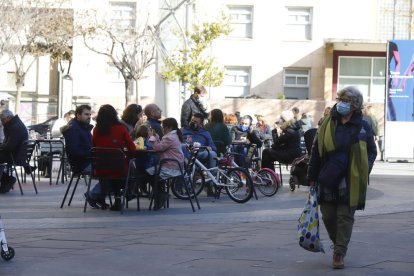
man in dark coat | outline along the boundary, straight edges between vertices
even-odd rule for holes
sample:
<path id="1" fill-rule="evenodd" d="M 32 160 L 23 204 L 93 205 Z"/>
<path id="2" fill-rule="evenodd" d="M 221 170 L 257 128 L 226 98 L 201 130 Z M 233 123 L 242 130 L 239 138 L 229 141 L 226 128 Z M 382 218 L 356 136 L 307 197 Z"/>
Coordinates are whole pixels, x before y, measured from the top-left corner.
<path id="1" fill-rule="evenodd" d="M 146 125 L 151 129 L 157 134 L 159 139 L 163 138 L 163 134 L 160 120 L 162 115 L 162 110 L 155 104 L 149 104 L 145 106 L 144 111 L 144 112 L 147 117 Z"/>
<path id="2" fill-rule="evenodd" d="M 195 114 L 202 114 L 205 120 L 208 116 L 207 112 L 208 108 L 201 102 L 201 98 L 205 96 L 207 92 L 204 86 L 198 86 L 194 89 L 194 93 L 183 103 L 181 111 L 181 127 L 188 127 L 192 117 Z"/>
<path id="3" fill-rule="evenodd" d="M 90 162 L 87 158 L 91 155 L 92 141 L 92 136 L 91 131 L 93 127 L 90 123 L 91 119 L 91 107 L 88 105 L 79 105 L 76 109 L 74 118 L 65 126 L 60 129 L 65 139 L 65 143 L 66 151 L 69 161 L 75 172 L 79 172 L 86 173 L 90 172 L 91 168 Z M 89 205 L 93 208 L 107 209 L 109 207 L 104 201 L 100 200 L 101 190 L 100 184 L 98 182 L 89 193 L 89 195 L 85 193 L 84 195 L 87 200 Z"/>
<path id="4" fill-rule="evenodd" d="M 26 148 L 23 147 L 23 145 L 28 139 L 28 132 L 26 127 L 17 115 L 13 115 L 13 113 L 9 110 L 3 110 L 0 115 L 1 122 L 4 127 L 4 135 L 5 137 L 3 142 L 0 146 L 0 173 L 1 185 L 3 188 L 8 187 L 7 192 L 15 182 L 17 180 L 13 177 L 3 177 L 3 173 L 5 166 L 3 163 L 11 163 L 11 153 L 14 157 L 16 163 L 26 158 Z"/>

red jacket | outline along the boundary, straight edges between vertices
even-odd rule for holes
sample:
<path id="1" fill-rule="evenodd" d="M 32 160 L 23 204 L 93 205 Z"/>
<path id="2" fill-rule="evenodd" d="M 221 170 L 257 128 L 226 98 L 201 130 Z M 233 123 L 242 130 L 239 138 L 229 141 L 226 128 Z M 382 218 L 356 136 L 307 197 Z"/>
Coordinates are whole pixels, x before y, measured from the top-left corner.
<path id="1" fill-rule="evenodd" d="M 134 157 L 135 153 L 135 145 L 132 140 L 127 129 L 124 125 L 120 124 L 110 126 L 110 134 L 103 135 L 99 134 L 97 128 L 94 128 L 92 141 L 94 147 L 115 148 L 119 148 L 123 150 L 127 150 L 126 154 L 130 157 L 125 161 L 124 170 L 117 173 L 113 173 L 106 171 L 102 171 L 94 172 L 99 176 L 107 176 L 115 178 L 126 177 L 127 172 L 128 168 L 128 159 Z"/>

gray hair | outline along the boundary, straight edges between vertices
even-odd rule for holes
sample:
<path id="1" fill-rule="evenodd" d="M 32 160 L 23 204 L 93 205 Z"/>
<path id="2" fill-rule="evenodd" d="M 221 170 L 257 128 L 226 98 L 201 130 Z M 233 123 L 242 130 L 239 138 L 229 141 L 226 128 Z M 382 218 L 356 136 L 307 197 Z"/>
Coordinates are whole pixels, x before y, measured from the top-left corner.
<path id="1" fill-rule="evenodd" d="M 2 110 L 0 114 L 0 117 L 3 118 L 9 118 L 14 117 L 14 116 L 13 112 L 7 109 L 3 110 Z"/>
<path id="2" fill-rule="evenodd" d="M 363 106 L 363 98 L 362 94 L 356 87 L 352 86 L 347 86 L 349 87 L 346 87 L 337 92 L 337 97 L 339 100 L 345 96 L 351 99 L 351 108 L 355 109 L 356 110 L 362 110 Z"/>

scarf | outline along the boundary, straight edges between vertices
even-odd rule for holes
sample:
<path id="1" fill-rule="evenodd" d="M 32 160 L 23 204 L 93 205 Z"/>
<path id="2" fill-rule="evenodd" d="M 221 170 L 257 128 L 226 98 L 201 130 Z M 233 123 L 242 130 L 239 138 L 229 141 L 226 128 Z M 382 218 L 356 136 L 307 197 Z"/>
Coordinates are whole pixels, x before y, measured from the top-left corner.
<path id="1" fill-rule="evenodd" d="M 368 158 L 366 141 L 358 140 L 357 142 L 352 144 L 350 149 L 349 162 L 347 176 L 349 205 L 351 208 L 364 209 L 365 205 L 366 194 L 368 179 Z M 323 122 L 318 131 L 318 144 L 319 156 L 322 158 L 327 153 L 335 150 L 336 146 L 335 141 L 335 133 L 336 125 L 331 117 L 327 117 Z"/>

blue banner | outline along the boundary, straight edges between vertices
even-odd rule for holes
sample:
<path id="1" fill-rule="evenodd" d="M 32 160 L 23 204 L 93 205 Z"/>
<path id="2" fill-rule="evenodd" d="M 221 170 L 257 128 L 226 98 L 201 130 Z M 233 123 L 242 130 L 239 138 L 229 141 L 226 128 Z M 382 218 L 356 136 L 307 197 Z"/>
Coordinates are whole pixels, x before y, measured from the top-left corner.
<path id="1" fill-rule="evenodd" d="M 387 121 L 414 122 L 414 76 L 413 78 L 414 70 L 414 40 L 392 40 L 388 42 L 387 53 L 387 75 L 386 108 L 386 116 Z"/>

